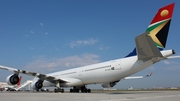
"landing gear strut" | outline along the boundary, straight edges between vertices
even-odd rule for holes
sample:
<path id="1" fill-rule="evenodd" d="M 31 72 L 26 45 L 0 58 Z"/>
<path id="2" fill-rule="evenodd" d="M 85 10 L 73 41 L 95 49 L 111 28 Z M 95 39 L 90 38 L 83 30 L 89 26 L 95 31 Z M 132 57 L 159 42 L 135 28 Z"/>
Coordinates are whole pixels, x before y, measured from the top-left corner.
<path id="1" fill-rule="evenodd" d="M 60 82 L 58 81 L 56 81 L 56 85 L 57 89 L 54 89 L 54 92 L 57 93 L 59 92 L 64 93 L 64 89 L 61 89 L 60 84 Z"/>

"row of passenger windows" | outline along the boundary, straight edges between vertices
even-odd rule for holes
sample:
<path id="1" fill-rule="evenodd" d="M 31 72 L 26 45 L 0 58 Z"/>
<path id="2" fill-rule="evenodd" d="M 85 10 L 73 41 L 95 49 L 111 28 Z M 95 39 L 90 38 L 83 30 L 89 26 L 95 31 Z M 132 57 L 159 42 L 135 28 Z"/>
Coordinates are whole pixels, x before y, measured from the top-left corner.
<path id="1" fill-rule="evenodd" d="M 106 65 L 108 66 L 104 66 L 95 68 L 84 70 L 87 71 L 91 71 L 95 70 L 100 69 L 111 67 L 111 65 Z M 71 72 L 62 74 L 60 75 L 68 75 L 78 73 L 76 72 Z M 55 76 L 57 76 L 56 74 Z"/>
<path id="2" fill-rule="evenodd" d="M 111 65 L 106 66 L 100 67 L 99 67 L 91 69 L 84 70 L 86 71 L 90 71 L 99 69 L 111 67 Z"/>

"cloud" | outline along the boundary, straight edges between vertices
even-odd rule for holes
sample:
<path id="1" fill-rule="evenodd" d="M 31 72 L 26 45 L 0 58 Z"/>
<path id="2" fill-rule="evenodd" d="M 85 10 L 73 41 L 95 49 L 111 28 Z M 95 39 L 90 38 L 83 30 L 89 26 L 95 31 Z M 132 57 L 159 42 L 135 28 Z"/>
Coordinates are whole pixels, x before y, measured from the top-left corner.
<path id="1" fill-rule="evenodd" d="M 28 47 L 30 48 L 28 49 L 35 50 L 35 48 L 33 47 Z"/>
<path id="2" fill-rule="evenodd" d="M 45 35 L 48 35 L 50 33 L 46 32 L 45 31 Z"/>
<path id="3" fill-rule="evenodd" d="M 164 63 L 169 65 L 165 68 L 165 69 L 169 71 L 170 70 L 177 71 L 175 70 L 180 70 L 180 66 L 179 68 L 180 63 L 176 61 L 170 60 L 172 61 L 169 61 L 165 60 Z"/>
<path id="4" fill-rule="evenodd" d="M 44 26 L 44 24 L 42 23 L 39 24 L 42 26 Z"/>
<path id="5" fill-rule="evenodd" d="M 94 39 L 89 39 L 87 40 L 81 40 L 73 41 L 69 43 L 69 46 L 72 48 L 80 46 L 92 45 L 98 42 L 98 40 Z"/>
<path id="6" fill-rule="evenodd" d="M 167 65 L 179 65 L 179 62 L 178 62 L 171 60 L 163 60 L 162 62 Z"/>
<path id="7" fill-rule="evenodd" d="M 179 66 L 171 66 L 173 67 L 169 67 L 165 69 L 167 70 L 170 71 L 168 70 L 177 71 L 178 70 L 179 72 L 180 68 Z"/>
<path id="8" fill-rule="evenodd" d="M 100 62 L 99 57 L 98 55 L 92 54 L 85 54 L 78 56 L 78 55 L 66 57 L 64 58 L 54 58 L 48 59 L 44 57 L 40 57 L 33 61 L 27 64 L 25 67 L 26 70 L 46 73 L 53 72 L 58 70 L 62 70 L 71 68 L 83 66 L 92 64 Z"/>
<path id="9" fill-rule="evenodd" d="M 59 50 L 56 46 L 55 49 L 56 51 L 60 51 Z"/>
<path id="10" fill-rule="evenodd" d="M 167 65 L 171 64 L 170 63 L 169 61 L 165 60 L 162 62 Z"/>
<path id="11" fill-rule="evenodd" d="M 155 70 L 155 67 L 153 65 L 147 68 L 152 71 L 153 70 Z"/>
<path id="12" fill-rule="evenodd" d="M 35 32 L 34 31 L 30 31 L 30 33 L 35 34 Z"/>
<path id="13" fill-rule="evenodd" d="M 26 34 L 25 36 L 24 34 L 24 37 L 28 37 L 30 36 Z"/>
<path id="14" fill-rule="evenodd" d="M 105 47 L 101 46 L 100 48 L 99 46 L 99 50 L 107 50 L 111 48 L 109 47 Z"/>

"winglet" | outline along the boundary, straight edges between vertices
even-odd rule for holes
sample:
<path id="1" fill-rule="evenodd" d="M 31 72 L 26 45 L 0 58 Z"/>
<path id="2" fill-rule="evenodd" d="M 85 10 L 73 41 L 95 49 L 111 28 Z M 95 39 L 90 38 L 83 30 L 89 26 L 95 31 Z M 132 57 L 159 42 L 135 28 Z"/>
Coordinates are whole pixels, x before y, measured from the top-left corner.
<path id="1" fill-rule="evenodd" d="M 145 76 L 148 77 L 149 77 L 154 73 L 150 72 L 151 73 Z"/>

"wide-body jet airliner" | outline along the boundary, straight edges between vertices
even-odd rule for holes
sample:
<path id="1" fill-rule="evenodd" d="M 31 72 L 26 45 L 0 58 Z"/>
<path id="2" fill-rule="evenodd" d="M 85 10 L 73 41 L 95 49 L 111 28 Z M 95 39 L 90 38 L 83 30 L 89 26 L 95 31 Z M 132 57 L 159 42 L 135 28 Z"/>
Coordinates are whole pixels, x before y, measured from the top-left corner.
<path id="1" fill-rule="evenodd" d="M 6 79 L 6 83 L 13 85 L 17 84 L 19 80 L 19 76 L 18 76 L 20 73 L 28 75 L 33 76 L 35 77 L 31 85 L 34 90 L 38 90 L 42 88 L 43 87 L 56 87 L 54 91 L 57 92 L 64 92 L 64 87 L 72 87 L 69 92 L 91 92 L 91 90 L 86 88 L 86 85 L 91 84 L 102 84 L 102 87 L 106 87 L 106 88 L 115 86 L 117 82 L 118 82 L 123 79 L 127 79 L 142 78 L 140 77 L 129 77 L 129 76 L 138 72 L 162 60 L 173 58 L 180 58 L 180 56 L 172 56 L 176 52 L 172 49 L 168 50 L 164 50 L 166 43 L 167 38 L 174 7 L 174 3 L 173 3 L 159 9 L 152 21 L 145 31 L 145 32 L 137 36 L 135 39 L 136 46 L 133 51 L 123 58 L 109 61 L 95 64 L 87 66 L 80 67 L 63 71 L 59 71 L 54 73 L 46 74 L 44 74 L 22 70 L 5 66 L 0 66 L 1 69 L 8 70 L 13 72 L 13 74 L 8 76 Z"/>

